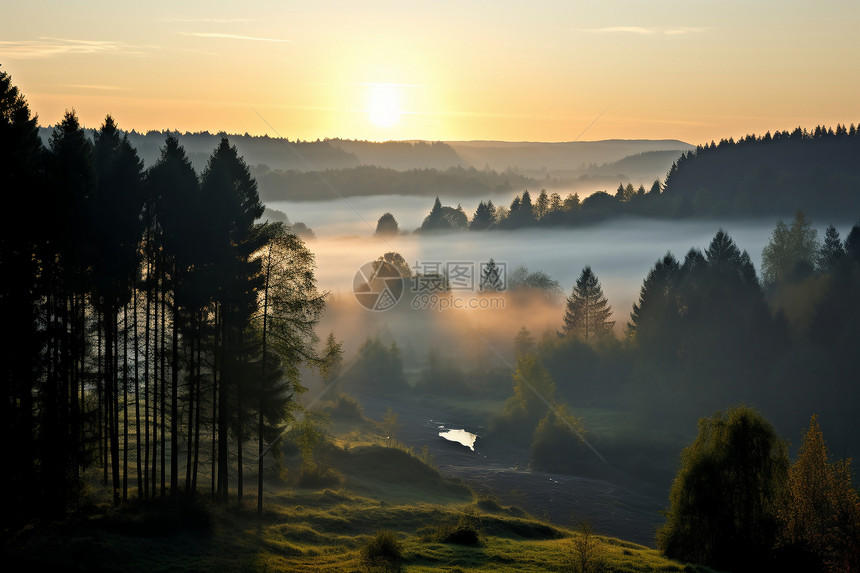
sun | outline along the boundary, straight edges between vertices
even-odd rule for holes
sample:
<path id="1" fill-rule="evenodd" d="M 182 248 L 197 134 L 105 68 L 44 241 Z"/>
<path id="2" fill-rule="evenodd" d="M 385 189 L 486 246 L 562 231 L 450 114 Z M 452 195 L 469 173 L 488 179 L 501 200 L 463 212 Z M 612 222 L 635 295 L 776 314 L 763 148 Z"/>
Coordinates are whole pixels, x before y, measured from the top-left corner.
<path id="1" fill-rule="evenodd" d="M 383 128 L 388 128 L 392 127 L 398 123 L 401 115 L 400 102 L 400 94 L 396 86 L 388 84 L 373 84 L 368 86 L 366 97 L 366 111 L 371 122 L 378 127 Z"/>

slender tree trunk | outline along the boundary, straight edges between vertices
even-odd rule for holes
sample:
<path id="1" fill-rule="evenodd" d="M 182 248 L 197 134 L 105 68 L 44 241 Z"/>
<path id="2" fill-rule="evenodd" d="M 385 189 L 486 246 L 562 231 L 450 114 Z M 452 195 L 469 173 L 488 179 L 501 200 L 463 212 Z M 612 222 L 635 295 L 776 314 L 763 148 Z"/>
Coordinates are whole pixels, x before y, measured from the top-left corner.
<path id="1" fill-rule="evenodd" d="M 69 434 L 71 438 L 71 445 L 74 452 L 74 464 L 73 473 L 75 481 L 80 478 L 80 474 L 82 446 L 78 402 L 78 388 L 81 378 L 78 368 L 78 355 L 83 354 L 81 346 L 81 326 L 78 319 L 78 295 L 74 294 L 71 300 L 71 339 L 73 343 L 70 368 L 71 372 L 70 385 L 68 398 L 70 407 Z"/>
<path id="2" fill-rule="evenodd" d="M 86 333 L 87 328 L 86 321 L 86 302 L 85 297 L 81 295 L 80 313 L 81 333 L 80 331 L 81 343 L 81 351 L 79 357 L 80 362 L 79 367 L 81 375 L 80 380 L 80 396 L 79 419 L 79 442 L 82 447 L 86 447 L 87 443 L 86 424 L 86 361 L 87 354 Z"/>
<path id="3" fill-rule="evenodd" d="M 109 443 L 113 498 L 114 505 L 118 505 L 120 501 L 119 478 L 119 456 L 115 420 L 116 405 L 114 368 L 115 364 L 114 355 L 115 345 L 114 340 L 116 319 L 112 307 L 112 301 L 105 301 L 105 310 L 103 314 L 105 337 L 105 366 L 104 370 L 105 404 L 106 423 L 108 428 L 107 435 Z"/>
<path id="4" fill-rule="evenodd" d="M 110 326 L 113 330 L 113 342 L 114 346 L 113 355 L 113 363 L 111 375 L 113 387 L 112 415 L 112 436 L 111 445 L 112 467 L 114 494 L 114 499 L 119 501 L 121 480 L 120 469 L 119 436 L 119 344 L 117 301 L 115 297 L 111 296 L 110 305 L 112 321 Z"/>
<path id="5" fill-rule="evenodd" d="M 134 334 L 134 390 L 135 411 L 136 461 L 137 469 L 136 473 L 138 498 L 142 496 L 144 489 L 143 477 L 144 471 L 142 464 L 141 440 L 140 393 L 139 362 L 140 364 L 139 347 L 138 306 L 138 295 L 137 280 L 136 278 L 133 290 L 133 308 L 134 318 L 133 322 Z"/>
<path id="6" fill-rule="evenodd" d="M 233 373 L 231 360 L 227 355 L 231 350 L 232 341 L 228 335 L 225 314 L 227 314 L 222 307 L 221 328 L 221 373 L 220 388 L 218 394 L 218 489 L 219 497 L 226 500 L 228 493 L 228 412 L 227 396 L 229 386 L 232 382 Z"/>
<path id="7" fill-rule="evenodd" d="M 263 391 L 267 377 L 267 337 L 268 299 L 272 259 L 272 244 L 270 241 L 268 251 L 268 255 L 265 274 L 265 279 L 263 303 L 262 351 L 262 370 L 260 380 L 260 390 L 258 398 L 258 485 L 257 508 L 258 514 L 262 515 L 263 503 L 263 479 L 264 465 L 263 461 L 264 441 L 264 410 L 263 406 L 265 398 Z"/>
<path id="8" fill-rule="evenodd" d="M 203 323 L 201 311 L 197 321 L 197 330 L 196 334 L 197 340 L 196 392 L 197 398 L 195 406 L 195 425 L 193 434 L 194 438 L 194 453 L 191 483 L 191 492 L 196 494 L 198 476 L 200 443 L 201 423 L 202 383 L 202 343 L 203 337 L 202 333 Z"/>
<path id="9" fill-rule="evenodd" d="M 171 465 L 170 496 L 176 496 L 179 491 L 178 482 L 179 438 L 178 389 L 179 383 L 178 379 L 179 361 L 179 310 L 177 292 L 179 281 L 177 267 L 174 263 L 172 318 L 172 337 L 171 394 Z"/>
<path id="10" fill-rule="evenodd" d="M 196 337 L 192 335 L 188 337 L 188 344 L 190 348 L 188 360 L 188 419 L 186 445 L 186 464 L 185 491 L 186 495 L 191 494 L 193 455 L 193 443 L 195 390 L 195 347 Z M 193 328 L 196 323 L 195 316 L 192 314 L 189 325 Z"/>
<path id="11" fill-rule="evenodd" d="M 144 385 L 143 389 L 144 399 L 144 461 L 142 470 L 143 478 L 143 488 L 145 493 L 145 497 L 149 497 L 150 492 L 149 485 L 150 438 L 149 428 L 150 424 L 149 388 L 150 370 L 150 339 L 151 283 L 151 265 L 149 260 L 147 260 L 147 277 L 145 314 L 144 315 L 145 323 L 144 346 Z"/>
<path id="12" fill-rule="evenodd" d="M 161 401 L 160 406 L 161 413 L 160 436 L 160 495 L 165 497 L 167 488 L 166 479 L 166 431 L 167 425 L 165 420 L 166 408 L 166 393 L 167 389 L 166 368 L 167 347 L 166 346 L 166 322 L 167 314 L 166 291 L 167 291 L 165 278 L 164 265 L 162 265 L 161 278 L 162 283 L 161 290 L 161 345 L 160 360 L 162 386 L 160 394 Z"/>
<path id="13" fill-rule="evenodd" d="M 96 384 L 97 406 L 97 427 L 96 438 L 98 442 L 99 459 L 103 469 L 103 475 L 102 480 L 105 487 L 108 485 L 108 458 L 106 441 L 103 423 L 104 408 L 103 403 L 104 392 L 103 388 L 104 372 L 102 357 L 102 337 L 104 322 L 104 317 L 101 311 L 97 309 L 97 361 Z"/>
<path id="14" fill-rule="evenodd" d="M 123 460 L 122 483 L 122 498 L 124 502 L 128 500 L 128 311 L 127 303 L 123 308 Z"/>
<path id="15" fill-rule="evenodd" d="M 159 359 L 161 354 L 159 346 L 159 286 L 157 273 L 153 267 L 154 282 L 153 305 L 153 385 L 152 393 L 153 395 L 152 402 L 152 456 L 151 479 L 151 495 L 154 499 L 157 495 L 158 425 L 159 420 L 158 415 L 159 375 Z"/>
<path id="16" fill-rule="evenodd" d="M 219 322 L 220 318 L 219 306 L 216 304 L 214 312 L 215 316 L 214 343 L 212 401 L 212 431 L 211 480 L 211 491 L 214 499 L 217 494 L 216 486 L 217 462 L 217 431 L 218 409 L 218 394 L 219 378 L 221 373 L 218 367 L 221 359 L 220 338 L 220 326 Z"/>
<path id="17" fill-rule="evenodd" d="M 238 417 L 237 426 L 237 485 L 239 506 L 241 509 L 241 503 L 243 499 L 243 473 L 244 468 L 243 453 L 243 415 L 242 410 L 243 404 L 241 388 L 237 390 L 237 413 Z"/>

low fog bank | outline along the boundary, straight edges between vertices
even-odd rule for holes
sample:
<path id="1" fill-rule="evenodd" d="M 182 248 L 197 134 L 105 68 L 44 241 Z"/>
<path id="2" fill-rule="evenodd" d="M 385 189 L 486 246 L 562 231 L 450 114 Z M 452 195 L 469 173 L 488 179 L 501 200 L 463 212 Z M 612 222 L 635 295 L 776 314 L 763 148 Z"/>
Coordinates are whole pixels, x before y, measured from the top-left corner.
<path id="1" fill-rule="evenodd" d="M 378 214 L 386 208 L 380 197 L 371 202 L 350 201 L 367 223 L 362 222 L 354 212 L 310 209 L 291 209 L 291 205 L 276 203 L 271 206 L 289 213 L 292 220 L 301 220 L 313 228 L 318 238 L 308 245 L 316 255 L 318 283 L 321 289 L 330 291 L 340 298 L 351 298 L 353 277 L 361 265 L 391 251 L 399 252 L 409 265 L 433 262 L 447 263 L 456 262 L 486 263 L 491 257 L 498 263 L 505 263 L 508 272 L 523 264 L 532 272 L 541 270 L 559 282 L 564 293 L 568 294 L 584 265 L 591 265 L 601 282 L 604 292 L 613 308 L 615 320 L 623 323 L 637 297 L 644 277 L 657 260 L 669 252 L 682 259 L 690 248 L 704 249 L 721 227 L 720 223 L 697 220 L 676 222 L 635 219 L 618 220 L 584 228 L 570 229 L 539 229 L 423 235 L 405 234 L 383 238 L 372 236 Z M 768 240 L 775 224 L 774 220 L 746 220 L 721 225 L 742 249 L 747 250 L 756 268 L 760 269 L 761 251 Z M 332 230 L 345 222 L 356 233 L 345 236 L 333 236 Z M 415 204 L 414 219 L 425 217 L 427 208 L 422 200 L 420 207 Z M 819 225 L 819 236 L 823 236 L 824 225 Z"/>
<path id="2" fill-rule="evenodd" d="M 388 399 L 405 414 L 432 395 L 440 411 L 476 407 L 491 435 L 478 443 L 485 453 L 493 452 L 504 462 L 517 450 L 517 457 L 550 471 L 614 480 L 633 478 L 659 488 L 669 488 L 681 448 L 695 436 L 697 419 L 738 403 L 748 403 L 760 408 L 793 445 L 812 413 L 818 413 L 840 454 L 856 454 L 857 423 L 848 405 L 834 396 L 857 394 L 848 381 L 854 359 L 839 346 L 852 341 L 850 332 L 836 343 L 807 340 L 803 325 L 787 324 L 767 310 L 764 294 L 717 289 L 701 302 L 704 306 L 677 331 L 667 322 L 654 338 L 631 346 L 620 340 L 647 273 L 668 251 L 681 261 L 691 248 L 706 250 L 722 227 L 740 250 L 746 250 L 760 276 L 762 250 L 773 232 L 774 220 L 664 222 L 644 219 L 624 219 L 580 229 L 540 229 L 442 234 L 401 234 L 383 239 L 366 234 L 348 237 L 323 236 L 308 244 L 316 255 L 319 286 L 332 294 L 318 329 L 321 339 L 332 333 L 343 343 L 346 374 L 330 391 Z M 351 291 L 357 269 L 387 252 L 399 252 L 415 273 L 428 273 L 428 264 L 444 270 L 446 263 L 473 265 L 474 288 L 455 290 L 430 302 L 409 280 L 397 305 L 383 312 L 364 309 Z M 591 344 L 560 335 L 566 298 L 586 264 L 592 267 L 614 312 L 615 339 Z M 550 418 L 545 423 L 546 403 L 534 402 L 535 419 L 504 422 L 513 400 L 534 394 L 528 389 L 513 390 L 518 382 L 513 370 L 543 368 L 558 404 L 583 420 L 590 441 L 611 463 L 607 466 L 585 448 L 577 448 Z M 491 259 L 504 267 L 508 277 L 517 266 L 543 272 L 559 283 L 560 291 L 552 296 L 541 290 L 478 294 L 481 264 Z M 309 380 L 311 397 L 319 395 L 325 385 L 320 378 Z M 294 216 L 307 219 L 317 226 L 326 216 L 309 212 Z M 537 357 L 539 367 L 519 362 L 524 353 Z M 543 370 L 530 370 L 527 379 L 541 379 Z M 813 221 L 820 238 L 827 222 Z M 846 237 L 851 225 L 843 223 L 837 228 Z"/>

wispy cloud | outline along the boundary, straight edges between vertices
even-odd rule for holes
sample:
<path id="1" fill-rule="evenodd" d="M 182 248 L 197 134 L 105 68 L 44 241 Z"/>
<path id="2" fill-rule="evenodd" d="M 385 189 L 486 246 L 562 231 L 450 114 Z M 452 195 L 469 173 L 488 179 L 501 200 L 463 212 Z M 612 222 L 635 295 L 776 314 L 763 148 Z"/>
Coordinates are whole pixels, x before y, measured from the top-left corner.
<path id="1" fill-rule="evenodd" d="M 410 84 L 396 83 L 374 82 L 355 82 L 351 85 L 375 87 L 385 87 L 408 88 L 423 88 L 428 86 L 421 84 Z"/>
<path id="2" fill-rule="evenodd" d="M 165 17 L 160 20 L 166 22 L 189 23 L 251 23 L 257 20 L 245 18 L 198 18 L 176 17 Z"/>
<path id="3" fill-rule="evenodd" d="M 696 27 L 685 27 L 667 28 L 653 27 L 631 26 L 610 26 L 612 27 L 593 28 L 583 29 L 584 32 L 598 34 L 604 34 L 623 33 L 643 35 L 670 35 L 675 36 L 702 32 L 706 28 Z"/>
<path id="4" fill-rule="evenodd" d="M 234 34 L 199 32 L 183 32 L 183 35 L 206 38 L 216 38 L 240 40 L 269 42 L 286 43 L 292 43 L 294 40 L 267 38 Z"/>
<path id="5" fill-rule="evenodd" d="M 44 58 L 63 55 L 109 53 L 128 55 L 144 55 L 142 47 L 116 41 L 96 40 L 83 40 L 45 37 L 41 37 L 35 40 L 9 41 L 0 41 L 0 54 L 7 58 L 14 59 L 27 59 Z"/>
<path id="6" fill-rule="evenodd" d="M 89 90 L 114 91 L 124 90 L 128 90 L 130 88 L 119 86 L 109 85 L 87 84 L 63 84 L 58 87 L 67 88 Z"/>

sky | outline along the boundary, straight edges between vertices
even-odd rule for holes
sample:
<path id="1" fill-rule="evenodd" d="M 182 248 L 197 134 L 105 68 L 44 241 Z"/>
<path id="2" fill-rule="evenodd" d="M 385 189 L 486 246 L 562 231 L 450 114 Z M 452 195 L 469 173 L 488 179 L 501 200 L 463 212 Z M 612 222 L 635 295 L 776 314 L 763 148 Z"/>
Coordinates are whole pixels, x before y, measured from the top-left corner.
<path id="1" fill-rule="evenodd" d="M 85 126 L 98 127 L 109 112 L 123 129 L 245 133 L 311 140 L 318 138 L 543 141 L 622 139 L 678 139 L 694 144 L 768 131 L 860 122 L 860 3 L 856 0 L 602 1 L 557 0 L 311 2 L 190 0 L 113 1 L 19 0 L 4 4 L 0 21 L 0 70 L 10 73 L 44 126 L 58 123 L 66 109 L 75 109 Z"/>

